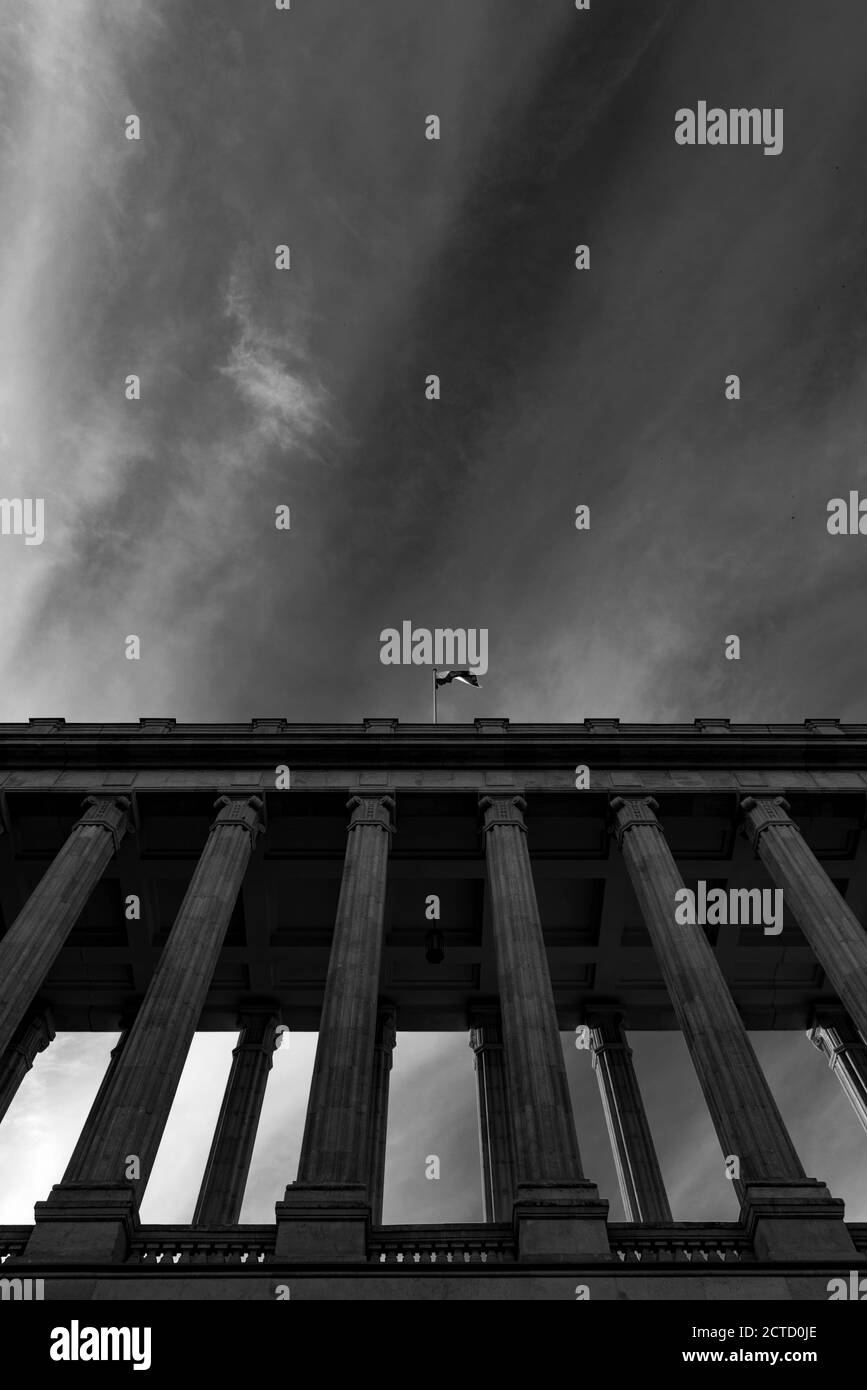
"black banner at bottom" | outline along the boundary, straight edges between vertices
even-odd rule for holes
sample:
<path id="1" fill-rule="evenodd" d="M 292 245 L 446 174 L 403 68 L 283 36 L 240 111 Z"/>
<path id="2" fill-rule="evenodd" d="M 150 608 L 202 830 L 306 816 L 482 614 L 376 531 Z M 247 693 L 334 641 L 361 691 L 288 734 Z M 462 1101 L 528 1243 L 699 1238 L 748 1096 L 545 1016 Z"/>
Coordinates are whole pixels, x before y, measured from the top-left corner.
<path id="1" fill-rule="evenodd" d="M 309 1300 L 303 1310 L 289 1298 L 271 1304 L 215 1301 L 0 1302 L 0 1332 L 6 1368 L 39 1373 L 61 1383 L 71 1377 L 91 1379 L 106 1370 L 117 1376 L 213 1375 L 221 1385 L 231 1374 L 330 1374 L 345 1364 L 353 1377 L 418 1369 L 429 1373 L 440 1365 L 453 1378 L 459 1363 L 468 1371 L 475 1362 L 471 1348 L 488 1364 L 504 1356 L 513 1375 L 520 1374 L 519 1353 L 531 1355 L 537 1380 L 548 1364 L 552 1377 L 562 1374 L 555 1359 L 560 1351 L 574 1369 L 634 1371 L 649 1376 L 721 1366 L 801 1367 L 841 1376 L 843 1385 L 862 1376 L 867 1312 L 857 1300 L 822 1303 L 736 1301 L 575 1303 L 558 1314 L 541 1312 L 535 1299 L 524 1330 L 524 1309 L 513 1305 L 506 1325 L 500 1309 L 486 1314 L 475 1299 L 463 1314 L 450 1309 L 453 1322 L 428 1306 L 410 1321 L 392 1305 L 414 1299 L 385 1300 L 381 1310 L 370 1300 Z M 315 1363 L 305 1368 L 305 1352 Z"/>

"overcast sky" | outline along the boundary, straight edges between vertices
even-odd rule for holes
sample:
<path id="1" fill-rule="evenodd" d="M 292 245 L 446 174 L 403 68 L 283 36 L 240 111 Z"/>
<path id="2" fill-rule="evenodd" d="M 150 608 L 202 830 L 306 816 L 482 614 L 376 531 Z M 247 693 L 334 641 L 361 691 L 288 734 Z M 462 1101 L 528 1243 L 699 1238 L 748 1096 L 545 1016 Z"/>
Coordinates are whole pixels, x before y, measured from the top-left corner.
<path id="1" fill-rule="evenodd" d="M 49 715 L 91 721 L 169 715 L 181 720 L 429 718 L 426 672 L 380 664 L 380 630 L 401 624 L 488 628 L 490 668 L 480 692 L 451 688 L 440 702 L 444 722 L 488 714 L 540 722 L 615 715 L 625 720 L 864 718 L 867 648 L 862 640 L 865 538 L 827 535 L 827 501 L 866 486 L 865 136 L 867 8 L 861 0 L 595 0 L 585 14 L 565 0 L 295 0 L 287 13 L 262 0 L 0 0 L 0 472 L 3 495 L 45 498 L 44 544 L 0 543 L 0 720 Z M 463 1036 L 401 1039 L 396 1057 L 386 1218 L 478 1218 L 471 1055 Z M 112 1040 L 62 1037 L 39 1059 L 0 1136 L 0 1219 L 23 1221 L 63 1166 Z M 633 1039 L 677 1216 L 732 1216 L 734 1201 L 679 1038 Z M 861 1133 L 822 1060 L 801 1035 L 756 1040 L 807 1165 L 867 1220 Z M 312 1042 L 296 1036 L 277 1056 L 244 1217 L 266 1221 L 295 1168 Z M 784 108 L 784 151 L 676 145 L 674 111 L 698 104 Z M 159 1163 L 143 1211 L 153 1221 L 191 1214 L 210 1118 L 186 1124 L 189 1190 Z M 589 1061 L 566 1041 L 587 1169 L 615 1197 Z M 184 1084 L 188 1116 L 218 1104 L 232 1038 L 198 1038 Z M 423 1181 L 425 1154 L 453 1152 L 439 1184 Z M 590 270 L 574 269 L 575 244 L 590 244 Z M 724 660 L 726 635 L 741 636 L 741 660 Z M 291 271 L 274 268 L 276 245 L 291 246 Z M 575 531 L 575 506 L 590 505 L 590 531 Z M 441 376 L 442 400 L 424 399 L 428 374 Z M 741 376 L 741 400 L 724 399 L 727 374 Z M 128 374 L 141 376 L 141 401 L 124 399 Z M 291 506 L 291 531 L 275 530 L 277 505 Z M 127 115 L 140 116 L 141 140 L 123 138 Z M 127 635 L 141 637 L 141 660 L 124 659 Z M 423 138 L 428 114 L 440 116 L 441 140 Z M 35 1131 L 42 1158 L 22 1144 Z"/>

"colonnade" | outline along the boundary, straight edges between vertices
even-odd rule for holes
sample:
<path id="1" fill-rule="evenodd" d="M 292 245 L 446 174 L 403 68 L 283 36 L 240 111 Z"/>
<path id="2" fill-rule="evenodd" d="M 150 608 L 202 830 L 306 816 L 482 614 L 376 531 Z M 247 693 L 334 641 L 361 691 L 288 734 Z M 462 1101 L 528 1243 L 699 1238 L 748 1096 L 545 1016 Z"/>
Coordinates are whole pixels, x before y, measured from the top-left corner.
<path id="1" fill-rule="evenodd" d="M 583 1171 L 528 848 L 525 801 L 511 790 L 480 799 L 499 991 L 497 1002 L 474 1010 L 468 1021 L 477 1074 L 483 1187 L 487 1220 L 514 1220 L 520 1259 L 607 1258 L 606 1205 Z M 147 992 L 125 1026 L 64 1177 L 38 1209 L 26 1260 L 123 1259 L 251 854 L 265 824 L 262 798 L 243 792 L 222 795 L 204 847 Z M 277 1208 L 277 1252 L 298 1259 L 363 1259 L 370 1220 L 381 1221 L 389 1074 L 399 1017 L 379 992 L 387 874 L 396 805 L 390 792 L 366 789 L 351 797 L 344 864 L 298 1171 Z M 780 1259 L 844 1255 L 853 1250 L 840 1203 L 805 1173 L 704 931 L 675 924 L 675 894 L 683 885 L 651 795 L 620 795 L 611 801 L 611 827 L 637 897 L 671 1001 L 724 1155 L 738 1158 L 734 1186 L 759 1258 Z M 742 800 L 743 830 L 779 888 L 840 1000 L 838 1009 L 818 1015 L 810 1036 L 825 1055 L 867 1128 L 867 935 L 807 845 L 781 797 L 770 793 Z M 38 998 L 49 968 L 130 825 L 130 804 L 124 797 L 88 797 L 84 814 L 0 944 L 0 1115 L 52 1029 Z M 267 1000 L 245 1013 L 193 1221 L 203 1226 L 237 1223 L 279 1024 L 278 1010 Z M 627 1218 L 639 1222 L 670 1223 L 671 1212 L 619 1007 L 589 1007 L 590 1045 Z"/>

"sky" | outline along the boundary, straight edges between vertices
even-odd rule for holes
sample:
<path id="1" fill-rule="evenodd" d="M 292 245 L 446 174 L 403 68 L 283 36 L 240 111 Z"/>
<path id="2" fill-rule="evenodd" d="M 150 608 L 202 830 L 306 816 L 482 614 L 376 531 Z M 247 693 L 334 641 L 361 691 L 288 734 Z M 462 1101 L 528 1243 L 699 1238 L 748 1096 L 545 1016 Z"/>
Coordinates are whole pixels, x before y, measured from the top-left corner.
<path id="1" fill-rule="evenodd" d="M 0 474 L 4 496 L 45 499 L 44 543 L 0 537 L 0 720 L 250 719 L 357 721 L 366 716 L 428 719 L 427 673 L 380 663 L 380 631 L 402 624 L 488 629 L 489 669 L 480 692 L 450 686 L 439 704 L 443 723 L 505 714 L 517 723 L 618 715 L 623 721 L 863 719 L 867 650 L 861 636 L 865 539 L 827 534 L 827 502 L 863 488 L 867 349 L 863 148 L 867 9 L 860 0 L 594 0 L 586 13 L 564 0 L 297 0 L 280 13 L 269 0 L 0 0 Z M 471 1058 L 463 1036 L 402 1038 L 395 1059 L 386 1219 L 479 1217 Z M 71 1148 L 112 1039 L 62 1037 L 38 1060 L 1 1132 L 0 1219 L 26 1221 Z M 820 1057 L 802 1037 L 776 1035 L 755 1042 L 806 1161 L 866 1220 L 867 1192 L 857 1126 Z M 700 1101 L 688 1169 L 675 1143 L 692 1079 L 677 1038 L 633 1038 L 677 1215 L 732 1215 Z M 246 1204 L 246 1219 L 263 1220 L 293 1173 L 313 1052 L 302 1034 L 277 1054 Z M 675 111 L 698 104 L 784 109 L 784 147 L 774 158 L 753 147 L 683 147 L 674 142 Z M 589 1061 L 564 1039 L 586 1165 L 616 1203 Z M 216 1114 L 231 1038 L 198 1037 L 183 1085 Z M 189 1126 L 190 1190 L 156 1169 L 142 1211 L 156 1221 L 191 1208 L 203 1159 Z M 455 1149 L 438 1186 L 415 1171 L 437 1144 Z M 38 1135 L 44 1160 L 22 1159 L 20 1136 Z M 590 245 L 590 269 L 575 269 L 575 245 Z M 575 530 L 575 506 L 590 506 L 590 530 Z M 740 635 L 740 660 L 724 658 L 727 635 Z M 740 400 L 724 397 L 729 373 L 741 377 Z M 426 400 L 425 378 L 440 376 L 441 399 Z M 440 116 L 440 140 L 424 139 L 429 114 Z M 140 376 L 141 399 L 125 399 L 128 375 Z M 124 138 L 128 115 L 140 117 L 141 139 Z M 140 660 L 125 659 L 128 635 L 140 637 Z M 276 269 L 275 247 L 286 244 L 292 268 Z M 274 526 L 279 505 L 292 511 L 289 531 Z"/>

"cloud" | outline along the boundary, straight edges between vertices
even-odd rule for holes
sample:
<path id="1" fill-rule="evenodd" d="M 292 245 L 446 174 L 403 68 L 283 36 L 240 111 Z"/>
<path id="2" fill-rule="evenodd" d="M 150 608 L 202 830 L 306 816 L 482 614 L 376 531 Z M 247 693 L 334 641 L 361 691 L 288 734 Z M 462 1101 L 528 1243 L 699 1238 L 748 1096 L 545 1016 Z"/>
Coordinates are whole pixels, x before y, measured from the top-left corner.
<path id="1" fill-rule="evenodd" d="M 224 298 L 225 313 L 234 324 L 236 335 L 230 349 L 228 363 L 218 368 L 220 375 L 231 381 L 244 404 L 249 407 L 251 439 L 261 447 L 274 444 L 286 450 L 301 438 L 308 440 L 326 424 L 328 401 L 325 390 L 312 378 L 312 364 L 304 337 L 303 324 L 304 313 L 297 306 L 304 292 L 287 295 L 287 307 L 278 330 L 271 329 L 254 311 L 251 272 L 236 264 L 231 274 Z"/>

